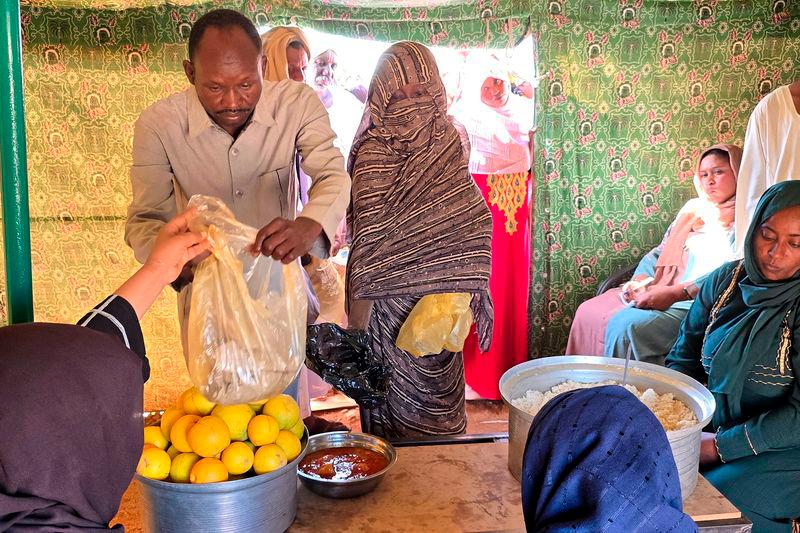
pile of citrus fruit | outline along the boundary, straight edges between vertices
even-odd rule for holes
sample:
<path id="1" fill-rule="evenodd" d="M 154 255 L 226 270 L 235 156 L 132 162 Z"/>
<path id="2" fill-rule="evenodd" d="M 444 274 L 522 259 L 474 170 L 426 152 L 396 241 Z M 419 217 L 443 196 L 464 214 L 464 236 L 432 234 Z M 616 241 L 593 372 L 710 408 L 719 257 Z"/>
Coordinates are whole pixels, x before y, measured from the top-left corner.
<path id="1" fill-rule="evenodd" d="M 289 395 L 281 395 L 251 404 L 217 405 L 205 399 L 194 387 L 183 392 L 176 404 L 165 411 L 158 426 L 144 427 L 144 446 L 136 472 L 147 478 L 183 483 L 212 483 L 267 473 L 278 469 L 295 459 L 301 453 L 301 440 L 304 430 L 297 403 Z"/>

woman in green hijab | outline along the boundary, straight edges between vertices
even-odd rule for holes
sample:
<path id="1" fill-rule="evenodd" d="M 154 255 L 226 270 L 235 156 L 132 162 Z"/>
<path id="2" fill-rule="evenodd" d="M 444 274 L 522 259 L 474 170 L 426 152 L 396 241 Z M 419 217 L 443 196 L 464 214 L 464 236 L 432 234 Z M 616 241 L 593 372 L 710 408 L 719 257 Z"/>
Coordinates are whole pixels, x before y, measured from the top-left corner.
<path id="1" fill-rule="evenodd" d="M 716 434 L 703 434 L 700 453 L 701 467 L 706 478 L 753 521 L 754 532 L 791 531 L 791 520 L 800 517 L 800 353 L 800 199 L 800 181 L 786 181 L 773 186 L 765 192 L 758 204 L 746 238 L 744 259 L 723 265 L 706 279 L 683 324 L 677 341 L 666 361 L 667 366 L 707 383 L 717 405 L 712 421 Z"/>

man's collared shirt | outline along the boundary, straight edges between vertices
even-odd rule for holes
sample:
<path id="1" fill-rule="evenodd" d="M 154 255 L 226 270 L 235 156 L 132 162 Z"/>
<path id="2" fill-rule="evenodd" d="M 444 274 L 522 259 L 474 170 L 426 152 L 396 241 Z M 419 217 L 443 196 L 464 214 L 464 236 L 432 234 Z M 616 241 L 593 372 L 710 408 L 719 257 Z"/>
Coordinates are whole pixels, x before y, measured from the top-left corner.
<path id="1" fill-rule="evenodd" d="M 344 159 L 334 144 L 335 135 L 331 128 L 326 110 L 313 90 L 304 84 L 287 80 L 280 82 L 265 81 L 262 94 L 250 120 L 235 140 L 213 121 L 202 106 L 193 86 L 180 93 L 157 102 L 143 111 L 135 126 L 131 175 L 133 197 L 125 230 L 125 238 L 140 262 L 145 261 L 161 226 L 185 208 L 191 195 L 200 194 L 217 197 L 224 201 L 239 221 L 260 229 L 277 217 L 295 219 L 298 190 L 294 167 L 295 150 L 302 156 L 302 169 L 312 180 L 308 202 L 298 214 L 321 223 L 325 243 L 315 247 L 314 252 L 324 257 L 347 207 L 350 197 L 350 180 L 344 169 Z"/>

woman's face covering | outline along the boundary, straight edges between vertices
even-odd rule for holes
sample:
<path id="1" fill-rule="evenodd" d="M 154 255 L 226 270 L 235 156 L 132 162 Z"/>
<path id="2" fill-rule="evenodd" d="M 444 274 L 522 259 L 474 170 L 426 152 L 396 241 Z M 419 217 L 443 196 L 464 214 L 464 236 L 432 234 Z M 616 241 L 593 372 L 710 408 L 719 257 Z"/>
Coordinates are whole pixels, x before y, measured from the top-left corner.
<path id="1" fill-rule="evenodd" d="M 734 196 L 736 192 L 736 177 L 727 159 L 715 154 L 710 154 L 702 159 L 698 171 L 699 175 L 700 185 L 710 201 L 716 204 L 722 203 L 728 200 Z"/>
<path id="2" fill-rule="evenodd" d="M 755 233 L 753 239 L 753 249 L 757 266 L 765 278 L 771 281 L 779 281 L 792 278 L 800 269 L 800 206 L 794 206 L 779 211 L 766 220 Z"/>
<path id="3" fill-rule="evenodd" d="M 428 94 L 426 84 L 420 83 L 411 83 L 403 86 L 393 93 L 390 100 L 389 104 L 410 98 L 419 97 Z"/>

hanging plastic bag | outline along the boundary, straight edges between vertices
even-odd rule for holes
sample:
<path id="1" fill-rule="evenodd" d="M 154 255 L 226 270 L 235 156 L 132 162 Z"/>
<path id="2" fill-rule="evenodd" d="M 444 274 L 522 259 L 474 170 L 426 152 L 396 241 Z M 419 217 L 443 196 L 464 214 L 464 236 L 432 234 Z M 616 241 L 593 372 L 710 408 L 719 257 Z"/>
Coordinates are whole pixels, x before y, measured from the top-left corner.
<path id="1" fill-rule="evenodd" d="M 201 393 L 210 400 L 222 404 L 248 403 L 281 393 L 297 375 L 304 361 L 307 312 L 307 297 L 303 273 L 298 262 L 285 265 L 261 254 L 253 257 L 248 249 L 256 239 L 257 230 L 239 222 L 220 199 L 195 194 L 187 206 L 197 208 L 197 216 L 190 221 L 191 230 L 206 232 L 211 243 L 211 255 L 197 266 L 194 276 L 188 326 L 188 368 L 191 380 Z"/>
<path id="2" fill-rule="evenodd" d="M 307 354 L 306 365 L 326 382 L 342 392 L 365 408 L 374 408 L 384 403 L 388 392 L 391 369 L 376 359 L 372 351 L 370 334 L 362 330 L 347 330 L 335 324 L 327 323 L 308 326 Z"/>
<path id="3" fill-rule="evenodd" d="M 319 304 L 318 321 L 323 322 L 328 322 L 342 325 L 346 323 L 344 281 L 331 260 L 324 260 L 311 256 L 311 262 L 304 267 L 308 275 Z"/>
<path id="4" fill-rule="evenodd" d="M 445 349 L 452 352 L 459 352 L 463 350 L 464 343 L 473 321 L 472 313 L 470 308 L 471 294 L 467 293 L 445 293 L 426 295 L 419 300 L 403 324 L 396 340 L 396 346 L 401 349 L 416 357 L 438 354 Z"/>

